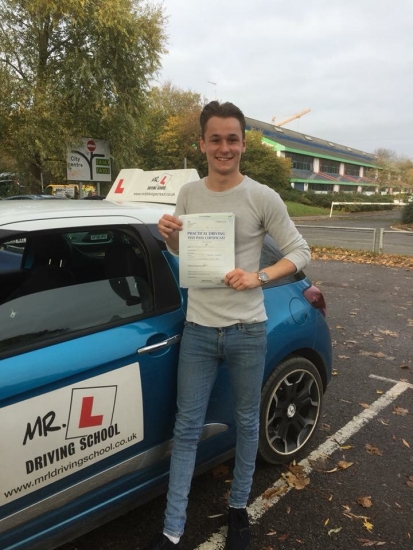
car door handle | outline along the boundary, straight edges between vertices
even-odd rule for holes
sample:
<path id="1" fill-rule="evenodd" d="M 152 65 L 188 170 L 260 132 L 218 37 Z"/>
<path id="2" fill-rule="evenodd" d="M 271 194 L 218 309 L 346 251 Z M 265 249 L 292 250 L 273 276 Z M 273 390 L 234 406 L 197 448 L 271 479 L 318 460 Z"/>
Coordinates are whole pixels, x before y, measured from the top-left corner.
<path id="1" fill-rule="evenodd" d="M 140 355 L 141 354 L 150 353 L 157 350 L 173 345 L 181 341 L 181 335 L 176 335 L 155 344 L 143 347 L 136 350 L 136 353 Z"/>

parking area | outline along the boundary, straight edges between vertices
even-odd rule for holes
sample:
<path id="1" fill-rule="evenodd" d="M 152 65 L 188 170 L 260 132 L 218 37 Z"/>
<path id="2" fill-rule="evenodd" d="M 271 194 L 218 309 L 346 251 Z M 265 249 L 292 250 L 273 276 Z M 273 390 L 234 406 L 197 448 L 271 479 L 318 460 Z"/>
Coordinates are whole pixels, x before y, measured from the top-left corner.
<path id="1" fill-rule="evenodd" d="M 252 550 L 289 550 L 302 548 L 316 550 L 352 550 L 365 547 L 380 547 L 407 550 L 412 547 L 413 525 L 413 271 L 353 263 L 314 261 L 306 273 L 325 294 L 328 306 L 328 318 L 333 337 L 335 374 L 325 398 L 321 425 L 311 447 L 297 466 L 275 467 L 258 462 L 250 505 L 254 539 Z M 192 488 L 187 529 L 183 539 L 185 550 L 219 550 L 223 548 L 226 514 L 226 498 L 232 466 L 231 462 L 195 478 Z M 61 550 L 115 550 L 144 549 L 146 544 L 161 527 L 165 497 L 161 497 L 64 546 Z"/>

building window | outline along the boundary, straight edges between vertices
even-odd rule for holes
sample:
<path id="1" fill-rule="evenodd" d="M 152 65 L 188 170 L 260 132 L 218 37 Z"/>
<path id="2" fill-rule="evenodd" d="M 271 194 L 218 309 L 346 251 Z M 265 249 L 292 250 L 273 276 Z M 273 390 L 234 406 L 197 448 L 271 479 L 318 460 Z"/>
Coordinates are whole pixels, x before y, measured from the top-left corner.
<path id="1" fill-rule="evenodd" d="M 320 172 L 326 173 L 329 174 L 339 174 L 339 170 L 340 164 L 339 162 L 325 159 L 320 159 Z"/>
<path id="2" fill-rule="evenodd" d="M 292 161 L 292 168 L 298 170 L 302 170 L 313 171 L 313 157 L 308 156 L 295 153 L 286 152 L 285 154 L 286 158 L 290 158 Z"/>
<path id="3" fill-rule="evenodd" d="M 358 177 L 360 176 L 360 168 L 357 166 L 349 164 L 346 164 L 345 167 L 345 174 L 349 176 L 353 176 Z"/>
<path id="4" fill-rule="evenodd" d="M 332 184 L 321 184 L 309 183 L 308 188 L 309 191 L 316 191 L 333 192 L 334 190 L 334 185 Z"/>

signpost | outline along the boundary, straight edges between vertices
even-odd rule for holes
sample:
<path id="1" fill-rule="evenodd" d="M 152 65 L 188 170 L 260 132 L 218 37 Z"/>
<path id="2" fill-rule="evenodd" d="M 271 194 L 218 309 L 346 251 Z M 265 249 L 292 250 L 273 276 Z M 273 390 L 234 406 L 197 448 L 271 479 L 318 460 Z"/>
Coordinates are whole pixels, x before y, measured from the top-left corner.
<path id="1" fill-rule="evenodd" d="M 89 138 L 83 138 L 77 146 L 68 148 L 67 155 L 67 180 L 81 182 L 112 182 L 111 172 L 110 149 L 108 141 Z"/>

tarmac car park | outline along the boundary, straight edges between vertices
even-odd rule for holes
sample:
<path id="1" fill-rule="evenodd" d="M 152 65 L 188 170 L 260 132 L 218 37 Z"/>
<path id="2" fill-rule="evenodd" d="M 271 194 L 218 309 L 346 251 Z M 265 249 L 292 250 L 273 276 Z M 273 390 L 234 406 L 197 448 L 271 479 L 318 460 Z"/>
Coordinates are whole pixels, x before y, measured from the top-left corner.
<path id="1" fill-rule="evenodd" d="M 175 411 L 175 384 L 179 345 L 185 317 L 186 291 L 179 287 L 179 261 L 167 251 L 157 229 L 157 221 L 164 212 L 173 213 L 174 180 L 196 177 L 176 170 L 163 174 L 124 171 L 115 182 L 107 201 L 1 201 L 0 206 L 0 461 L 0 546 L 3 550 L 52 549 L 139 504 L 165 488 Z M 292 277 L 266 285 L 264 292 L 267 314 L 268 351 L 262 392 L 260 453 L 269 463 L 291 462 L 310 441 L 319 420 L 324 394 L 331 376 L 332 359 L 330 333 L 325 318 L 325 304 L 321 293 L 301 271 Z M 211 397 L 197 459 L 197 471 L 202 471 L 234 455 L 235 431 L 227 372 L 222 368 Z M 282 257 L 275 243 L 267 236 L 263 244 L 261 269 Z M 140 194 L 154 202 L 130 202 L 130 198 Z M 136 191 L 137 180 L 143 180 L 144 191 Z M 128 200 L 116 202 L 123 193 Z"/>

